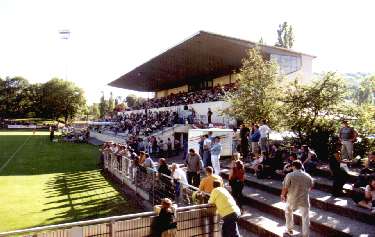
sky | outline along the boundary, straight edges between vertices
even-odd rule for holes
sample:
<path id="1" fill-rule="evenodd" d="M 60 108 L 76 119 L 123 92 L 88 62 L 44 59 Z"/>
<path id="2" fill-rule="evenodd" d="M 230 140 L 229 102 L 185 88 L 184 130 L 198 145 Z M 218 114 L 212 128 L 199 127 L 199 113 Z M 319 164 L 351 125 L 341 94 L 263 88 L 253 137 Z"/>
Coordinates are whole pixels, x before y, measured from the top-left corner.
<path id="1" fill-rule="evenodd" d="M 375 73 L 375 22 L 374 17 L 375 1 L 368 0 L 316 0 L 312 1 L 302 0 L 264 0 L 260 1 L 246 0 L 242 1 L 238 0 L 225 1 L 217 0 L 170 0 L 149 1 L 141 0 L 134 1 L 96 0 L 0 0 L 0 78 L 21 76 L 32 82 L 45 82 L 54 77 L 71 80 L 84 89 L 89 103 L 98 102 L 103 91 L 107 98 L 111 91 L 117 96 L 125 96 L 133 92 L 107 86 L 107 84 L 167 49 L 181 42 L 201 30 L 240 38 L 256 42 L 262 37 L 266 44 L 272 45 L 276 42 L 278 25 L 286 20 L 293 26 L 295 34 L 294 50 L 317 56 L 313 63 L 313 72 L 327 71 Z M 58 32 L 67 28 L 71 33 L 68 40 L 61 39 Z M 146 97 L 150 94 L 137 92 L 137 95 Z"/>

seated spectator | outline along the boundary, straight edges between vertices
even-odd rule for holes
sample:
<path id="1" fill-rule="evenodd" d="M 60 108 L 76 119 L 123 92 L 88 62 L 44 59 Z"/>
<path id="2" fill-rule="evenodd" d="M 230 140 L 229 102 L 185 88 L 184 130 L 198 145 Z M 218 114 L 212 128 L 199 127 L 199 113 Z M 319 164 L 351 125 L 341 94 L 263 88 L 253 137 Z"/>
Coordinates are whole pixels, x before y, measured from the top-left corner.
<path id="1" fill-rule="evenodd" d="M 278 170 L 283 170 L 283 152 L 280 148 L 279 144 L 273 144 L 270 150 L 271 150 L 269 158 L 268 158 L 263 162 L 265 166 L 268 166 L 268 175 L 266 176 L 272 176 L 277 173 L 275 172 Z"/>
<path id="2" fill-rule="evenodd" d="M 261 165 L 264 159 L 263 153 L 262 155 L 258 156 L 258 155 L 254 157 L 254 159 L 251 163 L 251 167 L 250 165 L 251 169 L 252 169 L 256 172 L 258 172 Z"/>
<path id="3" fill-rule="evenodd" d="M 372 213 L 375 214 L 375 177 L 371 177 L 367 186 L 366 186 L 364 194 L 363 193 L 359 193 L 353 196 L 353 200 L 357 203 L 358 206 L 366 208 L 371 210 Z"/>
<path id="4" fill-rule="evenodd" d="M 209 166 L 205 168 L 206 176 L 201 181 L 199 185 L 199 190 L 206 193 L 211 193 L 211 192 L 213 189 L 213 182 L 216 180 L 221 182 L 223 187 L 223 181 L 221 177 L 217 175 L 213 174 L 213 168 Z"/>
<path id="5" fill-rule="evenodd" d="M 306 145 L 303 145 L 302 147 L 302 151 L 300 159 L 307 173 L 310 173 L 314 171 L 318 162 L 316 153 L 312 150 Z"/>
<path id="6" fill-rule="evenodd" d="M 285 176 L 289 173 L 293 171 L 293 167 L 292 165 L 293 161 L 297 160 L 297 154 L 295 153 L 291 153 L 289 156 L 287 161 L 283 169 L 282 174 L 284 176 Z"/>
<path id="7" fill-rule="evenodd" d="M 369 153 L 367 161 L 365 163 L 365 167 L 361 170 L 356 183 L 355 182 L 355 187 L 363 187 L 368 183 L 369 179 L 371 176 L 375 176 L 375 151 L 373 151 Z"/>
<path id="8" fill-rule="evenodd" d="M 334 157 L 333 157 L 329 160 L 329 164 L 332 175 L 333 181 L 332 192 L 333 196 L 341 196 L 343 193 L 343 187 L 349 178 L 349 174 L 348 174 L 346 169 L 344 169 L 341 165 L 341 154 L 339 150 Z"/>

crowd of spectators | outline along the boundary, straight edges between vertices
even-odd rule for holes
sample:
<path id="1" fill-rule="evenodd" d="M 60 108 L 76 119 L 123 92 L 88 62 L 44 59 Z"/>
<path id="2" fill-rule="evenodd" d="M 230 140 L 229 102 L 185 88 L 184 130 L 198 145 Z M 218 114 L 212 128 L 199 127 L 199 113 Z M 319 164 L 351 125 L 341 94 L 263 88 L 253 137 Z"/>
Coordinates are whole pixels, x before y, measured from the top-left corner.
<path id="1" fill-rule="evenodd" d="M 113 119 L 107 119 L 106 122 L 113 122 L 113 124 L 104 126 L 102 125 L 93 126 L 92 128 L 98 132 L 102 132 L 108 130 L 112 132 L 116 135 L 120 133 L 126 136 L 149 136 L 154 132 L 162 129 L 167 127 L 171 127 L 179 122 L 179 116 L 177 112 L 167 111 L 147 111 L 147 114 L 144 112 L 125 114 L 115 116 Z"/>
<path id="2" fill-rule="evenodd" d="M 165 97 L 151 99 L 138 106 L 135 106 L 129 109 L 131 110 L 136 110 L 148 108 L 148 109 L 153 108 L 157 108 L 174 106 L 209 102 L 222 100 L 224 95 L 228 92 L 236 90 L 236 85 L 233 83 L 222 86 L 218 85 L 210 89 L 203 90 L 191 92 L 182 92 L 175 94 L 171 94 Z"/>

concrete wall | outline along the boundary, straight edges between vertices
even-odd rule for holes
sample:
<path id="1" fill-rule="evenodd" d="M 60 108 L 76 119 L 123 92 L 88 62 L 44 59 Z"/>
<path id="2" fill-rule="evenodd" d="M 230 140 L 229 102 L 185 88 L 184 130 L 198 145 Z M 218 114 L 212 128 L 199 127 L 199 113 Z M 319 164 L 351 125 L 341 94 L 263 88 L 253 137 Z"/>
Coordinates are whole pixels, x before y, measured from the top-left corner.
<path id="1" fill-rule="evenodd" d="M 222 86 L 230 83 L 230 76 L 228 75 L 224 76 L 218 78 L 215 78 L 213 81 L 213 86 L 218 86 L 218 85 Z"/>
<path id="2" fill-rule="evenodd" d="M 304 55 L 302 55 L 301 58 L 301 69 L 293 73 L 287 75 L 287 78 L 291 80 L 293 80 L 297 78 L 300 82 L 305 83 L 311 82 L 313 76 L 312 67 L 312 62 L 314 58 L 310 56 Z"/>
<path id="3" fill-rule="evenodd" d="M 182 92 L 188 92 L 188 85 L 185 85 L 175 88 L 159 91 L 156 92 L 155 95 L 156 98 L 159 98 L 167 96 L 171 94 L 176 94 Z"/>

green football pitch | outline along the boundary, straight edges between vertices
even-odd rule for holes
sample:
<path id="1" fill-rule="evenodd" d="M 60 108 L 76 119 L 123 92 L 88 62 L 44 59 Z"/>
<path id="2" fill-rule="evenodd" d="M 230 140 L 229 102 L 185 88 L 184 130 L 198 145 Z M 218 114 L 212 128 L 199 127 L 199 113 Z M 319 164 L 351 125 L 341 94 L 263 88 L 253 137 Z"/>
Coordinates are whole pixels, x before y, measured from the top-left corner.
<path id="1" fill-rule="evenodd" d="M 45 225 L 70 222 L 114 215 L 133 213 L 139 211 L 136 207 L 118 193 L 101 175 L 97 167 L 97 162 L 99 154 L 97 147 L 88 144 L 50 143 L 48 132 L 39 131 L 34 135 L 28 131 L 0 131 L 0 232 Z"/>

